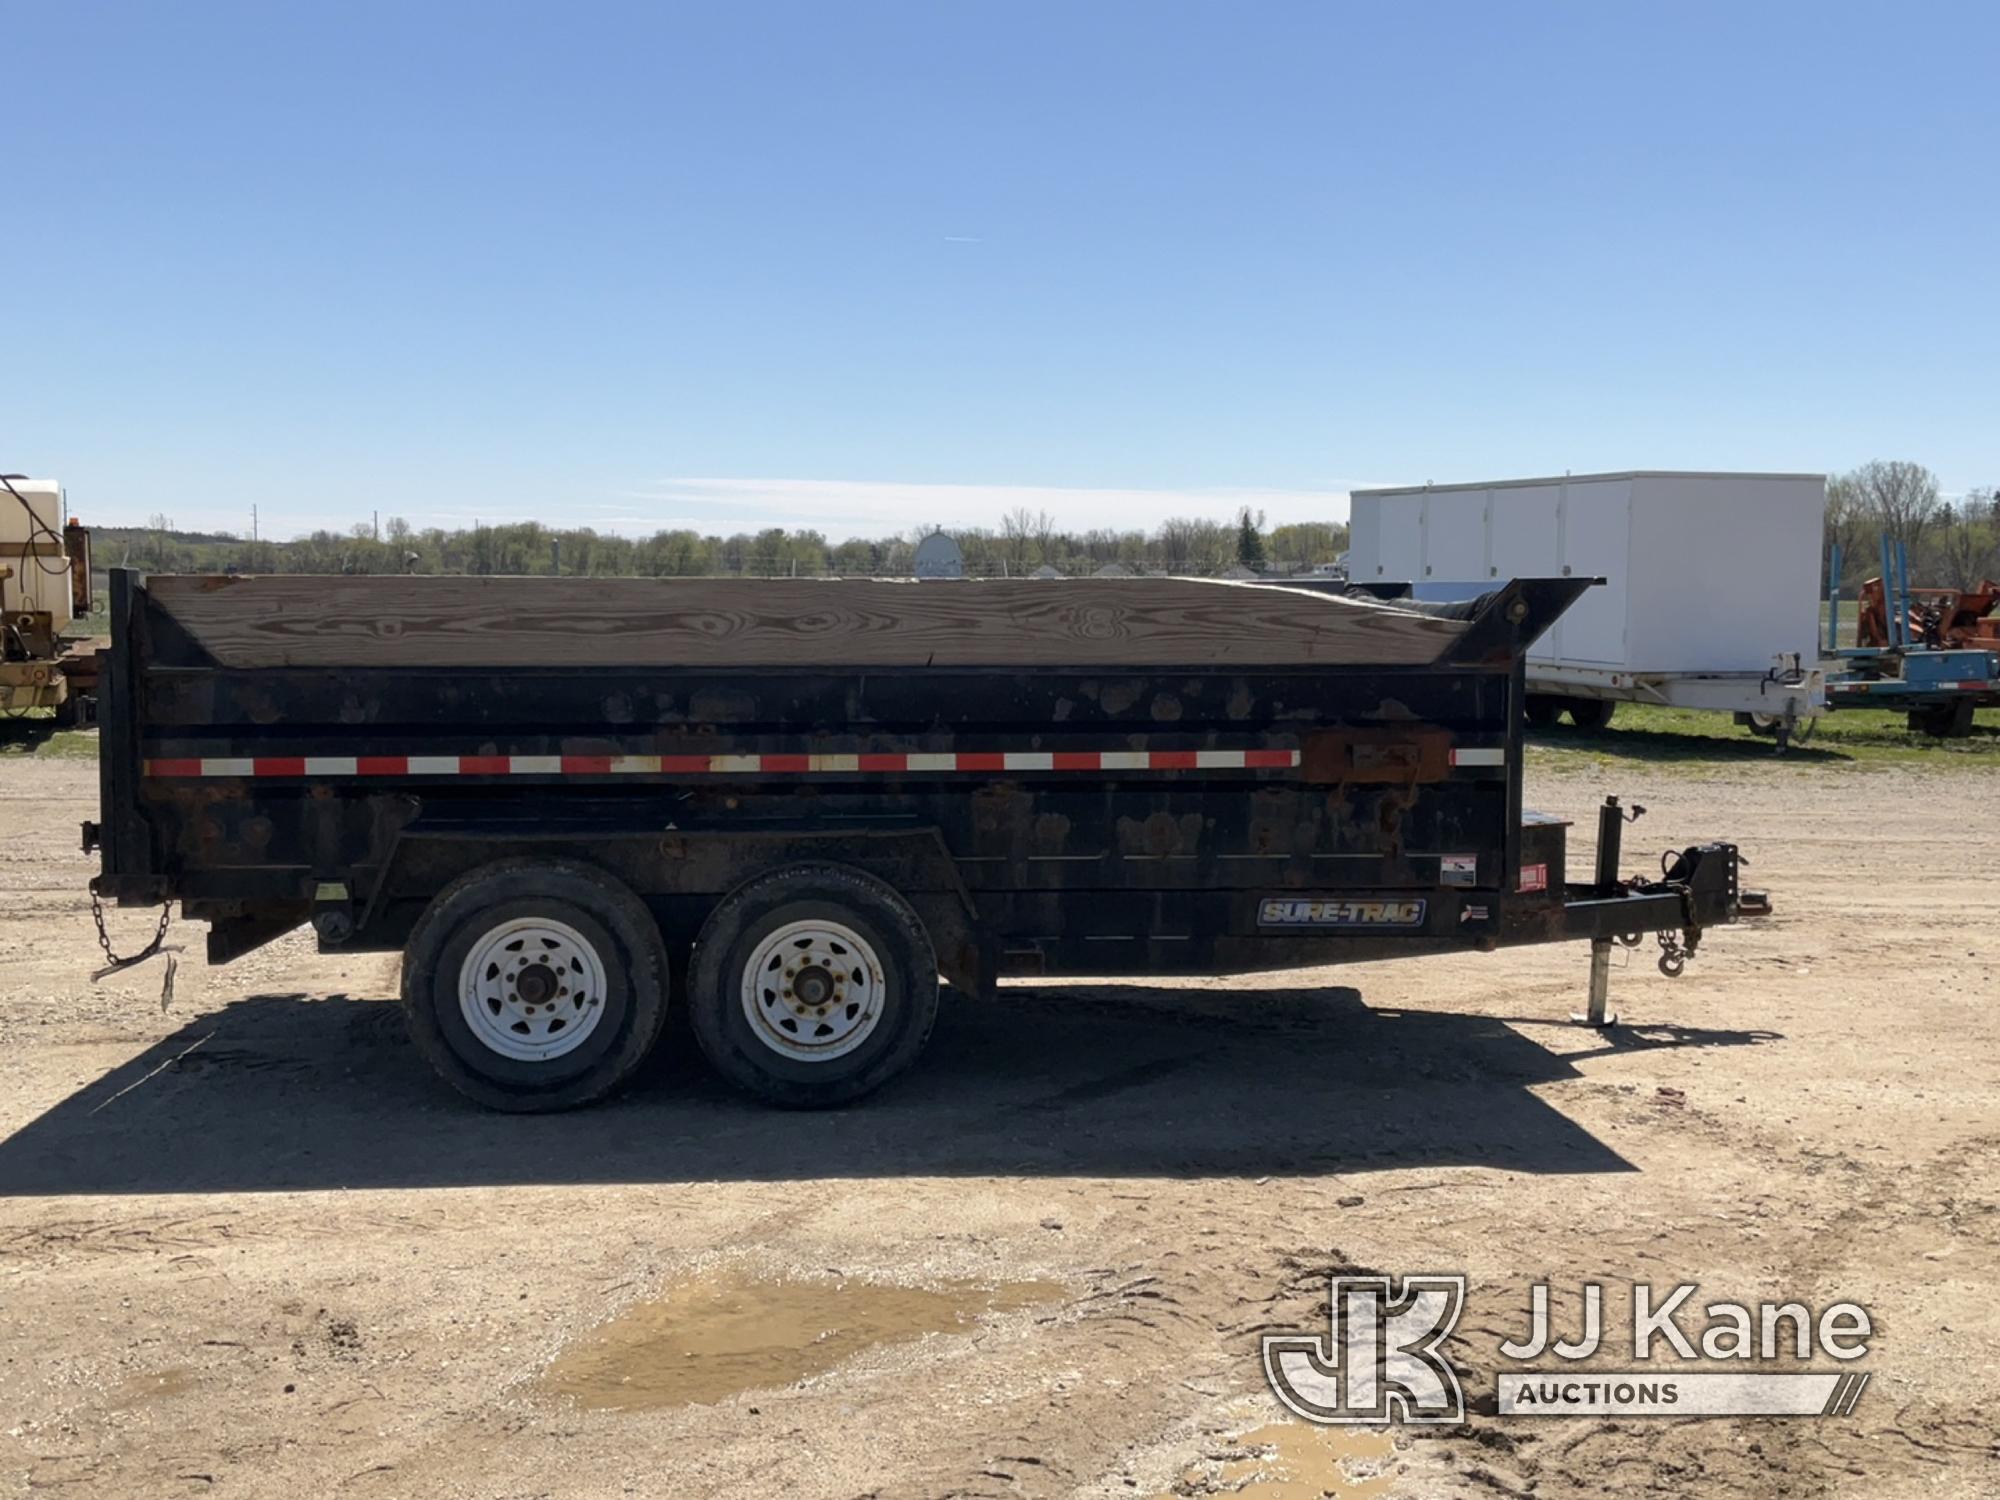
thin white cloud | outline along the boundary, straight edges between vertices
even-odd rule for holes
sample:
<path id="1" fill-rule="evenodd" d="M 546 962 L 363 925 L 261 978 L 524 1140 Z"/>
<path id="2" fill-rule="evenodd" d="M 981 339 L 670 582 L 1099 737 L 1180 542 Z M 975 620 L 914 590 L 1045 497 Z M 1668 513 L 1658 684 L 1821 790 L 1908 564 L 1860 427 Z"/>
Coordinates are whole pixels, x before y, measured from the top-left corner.
<path id="1" fill-rule="evenodd" d="M 1079 531 L 1098 528 L 1151 530 L 1168 517 L 1232 518 L 1245 506 L 1264 513 L 1268 523 L 1346 520 L 1350 485 L 1321 488 L 1227 487 L 1172 489 L 872 482 L 853 480 L 674 477 L 615 495 L 596 524 L 626 533 L 687 527 L 706 532 L 750 530 L 771 526 L 817 529 L 833 539 L 901 533 L 918 526 L 999 528 L 1003 516 L 1018 508 L 1047 512 L 1061 529 Z"/>

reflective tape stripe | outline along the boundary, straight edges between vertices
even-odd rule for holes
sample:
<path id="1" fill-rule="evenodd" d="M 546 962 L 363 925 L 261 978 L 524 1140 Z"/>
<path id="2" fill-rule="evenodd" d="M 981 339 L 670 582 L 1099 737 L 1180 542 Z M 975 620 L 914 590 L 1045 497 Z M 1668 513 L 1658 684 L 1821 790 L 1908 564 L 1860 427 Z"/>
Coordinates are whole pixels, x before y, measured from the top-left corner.
<path id="1" fill-rule="evenodd" d="M 1090 773 L 1125 771 L 1290 769 L 1301 763 L 1298 749 L 1258 749 L 779 753 L 758 755 L 550 755 L 332 756 L 161 758 L 144 762 L 144 775 L 157 779 L 248 777 L 267 778 L 385 778 L 439 776 L 761 775 L 1039 772 Z M 1454 763 L 1500 764 L 1501 751 L 1454 752 Z M 1464 760 L 1466 756 L 1493 756 L 1493 760 Z"/>
<path id="2" fill-rule="evenodd" d="M 1505 764 L 1505 749 L 1496 747 L 1455 748 L 1451 752 L 1451 763 L 1456 766 L 1501 766 Z"/>

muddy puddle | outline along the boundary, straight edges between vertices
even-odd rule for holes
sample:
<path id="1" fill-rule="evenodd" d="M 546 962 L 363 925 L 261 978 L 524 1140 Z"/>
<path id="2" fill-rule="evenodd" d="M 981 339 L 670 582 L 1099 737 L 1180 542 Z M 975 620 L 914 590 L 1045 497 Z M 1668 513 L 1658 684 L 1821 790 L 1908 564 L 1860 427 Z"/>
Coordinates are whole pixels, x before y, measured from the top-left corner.
<path id="1" fill-rule="evenodd" d="M 925 1289 L 858 1281 L 760 1280 L 737 1276 L 695 1277 L 671 1284 L 659 1298 L 639 1304 L 575 1342 L 556 1359 L 543 1377 L 543 1388 L 594 1409 L 641 1409 L 714 1403 L 745 1391 L 781 1387 L 830 1370 L 866 1350 L 970 1328 L 985 1316 L 1056 1301 L 1064 1294 L 1058 1283 L 1033 1281 L 1000 1284 L 948 1283 Z"/>
<path id="2" fill-rule="evenodd" d="M 1315 1427 L 1285 1420 L 1261 1426 L 1232 1440 L 1231 1447 L 1246 1451 L 1244 1457 L 1224 1460 L 1215 1472 L 1184 1474 L 1182 1489 L 1156 1499 L 1171 1500 L 1176 1493 L 1225 1493 L 1243 1500 L 1374 1500 L 1387 1494 L 1395 1476 L 1389 1471 L 1394 1453 L 1394 1441 L 1387 1432 L 1356 1428 Z"/>
<path id="3" fill-rule="evenodd" d="M 178 1366 L 126 1378 L 108 1393 L 107 1405 L 114 1410 L 130 1409 L 152 1401 L 168 1399 L 194 1390 L 200 1382 L 196 1373 L 191 1367 Z"/>

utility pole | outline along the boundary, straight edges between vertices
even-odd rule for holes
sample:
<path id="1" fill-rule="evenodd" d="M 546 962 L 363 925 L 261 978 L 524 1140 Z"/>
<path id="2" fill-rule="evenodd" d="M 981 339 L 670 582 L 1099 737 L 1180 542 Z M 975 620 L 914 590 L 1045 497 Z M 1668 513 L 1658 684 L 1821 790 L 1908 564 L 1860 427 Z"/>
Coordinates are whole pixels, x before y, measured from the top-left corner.
<path id="1" fill-rule="evenodd" d="M 258 539 L 258 507 L 253 502 L 252 511 L 252 538 L 254 544 Z"/>
<path id="2" fill-rule="evenodd" d="M 374 540 L 379 544 L 380 536 L 379 509 L 372 512 L 372 528 Z"/>

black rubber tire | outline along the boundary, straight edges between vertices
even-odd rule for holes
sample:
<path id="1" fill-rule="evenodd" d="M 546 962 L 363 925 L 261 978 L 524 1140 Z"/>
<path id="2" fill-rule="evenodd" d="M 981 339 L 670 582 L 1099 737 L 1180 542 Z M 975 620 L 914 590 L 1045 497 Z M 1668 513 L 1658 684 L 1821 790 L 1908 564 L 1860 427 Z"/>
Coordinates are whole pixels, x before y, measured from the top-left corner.
<path id="1" fill-rule="evenodd" d="M 1743 712 L 1736 715 L 1736 722 L 1760 737 L 1776 739 L 1781 737 L 1781 732 L 1784 728 L 1784 720 L 1782 715 Z"/>
<path id="2" fill-rule="evenodd" d="M 1909 711 L 1907 715 L 1908 727 L 1939 739 L 1962 738 L 1970 735 L 1974 722 L 1974 703 L 1969 699 L 1960 699 Z"/>
<path id="3" fill-rule="evenodd" d="M 1538 693 L 1526 694 L 1525 705 L 1525 718 L 1530 725 L 1540 728 L 1552 726 L 1557 722 L 1564 708 L 1564 700 L 1557 696 Z"/>
<path id="4" fill-rule="evenodd" d="M 1572 698 L 1567 700 L 1565 705 L 1572 723 L 1581 730 L 1591 731 L 1603 729 L 1611 720 L 1616 704 L 1611 700 L 1585 699 Z"/>
<path id="5" fill-rule="evenodd" d="M 890 886 L 866 872 L 837 864 L 794 865 L 754 878 L 723 899 L 707 919 L 697 939 L 689 975 L 687 1006 L 697 1042 L 717 1072 L 734 1086 L 762 1100 L 788 1109 L 826 1108 L 848 1103 L 882 1086 L 914 1062 L 930 1036 L 937 1012 L 939 984 L 935 951 L 919 916 Z M 742 972 L 757 944 L 776 927 L 817 917 L 848 925 L 874 949 L 883 973 L 883 1013 L 873 1032 L 853 1052 L 823 1061 L 789 1058 L 760 1041 L 740 1002 Z"/>
<path id="6" fill-rule="evenodd" d="M 403 1002 L 413 1044 L 442 1077 L 461 1093 L 486 1107 L 509 1112 L 550 1112 L 576 1108 L 603 1099 L 631 1078 L 658 1040 L 667 1011 L 669 967 L 657 926 L 644 904 L 624 885 L 595 867 L 567 860 L 523 858 L 496 862 L 460 877 L 437 896 L 417 923 L 403 953 Z M 457 990 L 459 969 L 478 937 L 500 921 L 526 916 L 545 916 L 574 928 L 594 946 L 606 971 L 606 1012 L 585 1045 L 545 1064 L 507 1058 L 478 1042 L 461 1013 Z"/>

